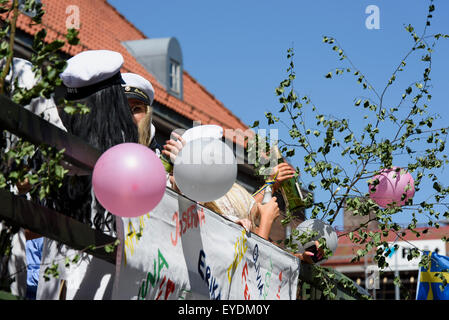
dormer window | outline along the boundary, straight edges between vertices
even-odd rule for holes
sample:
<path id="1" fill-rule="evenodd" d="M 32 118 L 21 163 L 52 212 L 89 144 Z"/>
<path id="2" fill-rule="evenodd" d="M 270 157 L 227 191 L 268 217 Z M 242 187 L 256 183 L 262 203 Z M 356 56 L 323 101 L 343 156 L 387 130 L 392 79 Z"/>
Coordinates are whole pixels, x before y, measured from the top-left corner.
<path id="1" fill-rule="evenodd" d="M 169 68 L 170 72 L 169 79 L 169 83 L 170 89 L 176 93 L 180 93 L 180 65 L 177 61 L 173 60 L 170 60 L 170 66 Z"/>
<path id="2" fill-rule="evenodd" d="M 166 90 L 170 94 L 182 100 L 183 98 L 183 61 L 181 49 L 178 41 L 173 37 L 169 38 L 159 38 L 134 40 L 123 42 L 123 44 L 127 49 L 146 70 L 153 75 L 156 79 Z"/>

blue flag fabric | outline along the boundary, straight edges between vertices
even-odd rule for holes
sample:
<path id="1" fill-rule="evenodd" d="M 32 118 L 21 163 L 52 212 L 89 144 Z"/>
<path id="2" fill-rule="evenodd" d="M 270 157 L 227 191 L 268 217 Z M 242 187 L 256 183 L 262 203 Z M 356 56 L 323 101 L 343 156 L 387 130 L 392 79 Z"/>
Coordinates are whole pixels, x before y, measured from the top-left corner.
<path id="1" fill-rule="evenodd" d="M 434 252 L 424 251 L 423 255 L 430 255 L 431 260 L 429 269 L 422 267 L 420 268 L 418 285 L 417 289 L 416 300 L 449 300 L 449 257 L 440 255 Z M 448 283 L 445 287 L 443 281 L 437 274 L 441 274 Z"/>

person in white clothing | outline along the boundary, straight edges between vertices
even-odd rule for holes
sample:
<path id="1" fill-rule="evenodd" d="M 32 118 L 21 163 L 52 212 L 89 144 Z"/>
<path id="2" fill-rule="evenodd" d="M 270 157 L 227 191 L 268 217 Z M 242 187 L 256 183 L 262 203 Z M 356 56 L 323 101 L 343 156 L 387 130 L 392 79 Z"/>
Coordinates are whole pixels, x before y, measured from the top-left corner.
<path id="1" fill-rule="evenodd" d="M 120 71 L 124 62 L 123 57 L 120 53 L 108 50 L 88 50 L 78 54 L 68 60 L 66 69 L 60 75 L 65 88 L 65 99 L 77 103 L 85 104 L 90 110 L 87 114 L 67 114 L 61 105 L 59 114 L 64 125 L 69 133 L 79 137 L 102 153 L 113 146 L 122 143 L 129 142 L 138 143 L 138 131 L 125 94 L 122 87 L 123 80 Z M 115 270 L 114 265 L 83 253 L 78 263 L 65 268 L 65 257 L 73 257 L 80 252 L 46 238 L 43 245 L 42 264 L 50 264 L 54 261 L 58 261 L 59 280 L 53 278 L 48 281 L 40 278 L 37 293 L 37 299 L 111 299 L 112 289 Z M 83 175 L 71 175 L 65 177 L 63 185 L 56 194 L 51 194 L 46 200 L 49 207 L 91 226 L 96 229 L 115 237 L 120 233 L 118 229 L 122 223 L 120 219 L 103 208 L 96 199 L 93 191 L 91 173 Z M 41 266 L 41 277 L 45 269 Z"/>

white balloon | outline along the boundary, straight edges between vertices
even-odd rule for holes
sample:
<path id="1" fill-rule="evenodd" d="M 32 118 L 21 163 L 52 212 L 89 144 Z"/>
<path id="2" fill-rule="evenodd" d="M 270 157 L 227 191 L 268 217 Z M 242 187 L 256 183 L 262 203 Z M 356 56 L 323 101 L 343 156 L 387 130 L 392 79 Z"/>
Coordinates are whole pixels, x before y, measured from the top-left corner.
<path id="1" fill-rule="evenodd" d="M 304 221 L 296 227 L 300 235 L 306 233 L 316 232 L 319 234 L 311 239 L 312 240 L 303 245 L 297 240 L 293 238 L 293 242 L 298 245 L 299 252 L 303 253 L 306 249 L 315 244 L 314 242 L 322 238 L 326 239 L 326 244 L 329 249 L 334 253 L 335 253 L 338 243 L 338 239 L 337 234 L 333 227 L 319 219 L 310 219 Z M 328 259 L 323 259 L 316 264 L 320 264 L 326 261 Z"/>
<path id="2" fill-rule="evenodd" d="M 237 161 L 231 148 L 220 140 L 214 138 L 206 137 L 193 140 L 187 143 L 181 150 L 175 159 L 173 172 L 176 183 L 180 191 L 188 197 L 196 201 L 205 202 L 213 201 L 223 196 L 230 190 L 236 179 L 237 175 Z"/>

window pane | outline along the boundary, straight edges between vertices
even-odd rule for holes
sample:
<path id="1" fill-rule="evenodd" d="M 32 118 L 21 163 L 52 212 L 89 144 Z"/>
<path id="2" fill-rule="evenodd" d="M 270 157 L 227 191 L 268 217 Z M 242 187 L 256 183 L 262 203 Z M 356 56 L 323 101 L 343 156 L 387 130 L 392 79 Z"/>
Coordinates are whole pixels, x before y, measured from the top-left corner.
<path id="1" fill-rule="evenodd" d="M 171 60 L 173 61 L 170 61 L 170 66 L 169 83 L 170 89 L 176 92 L 180 92 L 180 64 L 175 61 Z"/>

